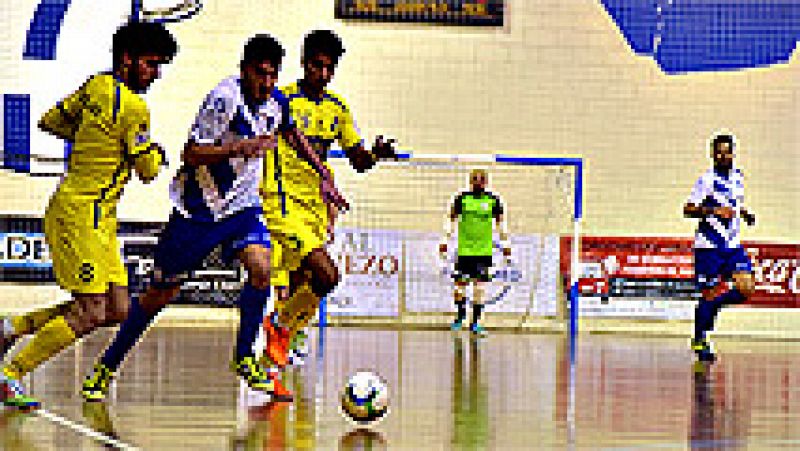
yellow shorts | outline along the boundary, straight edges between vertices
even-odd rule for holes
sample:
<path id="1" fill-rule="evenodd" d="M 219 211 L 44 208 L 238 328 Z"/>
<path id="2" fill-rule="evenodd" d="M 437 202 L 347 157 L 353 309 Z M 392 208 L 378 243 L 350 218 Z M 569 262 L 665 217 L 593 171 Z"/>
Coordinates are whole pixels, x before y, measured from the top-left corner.
<path id="1" fill-rule="evenodd" d="M 109 284 L 127 287 L 128 281 L 127 272 L 122 259 L 120 245 L 117 239 L 117 222 L 116 217 L 101 218 L 95 225 L 92 203 L 71 204 L 51 202 L 46 212 L 44 221 L 45 235 L 57 283 L 63 289 L 72 293 L 87 294 L 101 294 L 109 291 Z"/>
<path id="2" fill-rule="evenodd" d="M 280 196 L 269 196 L 264 202 L 265 219 L 270 233 L 272 249 L 271 258 L 272 262 L 271 281 L 272 286 L 279 287 L 289 286 L 289 273 L 298 268 L 303 259 L 314 250 L 323 247 L 327 240 L 328 213 L 325 204 L 321 201 L 300 198 L 289 196 L 285 196 L 286 216 L 283 212 Z"/>

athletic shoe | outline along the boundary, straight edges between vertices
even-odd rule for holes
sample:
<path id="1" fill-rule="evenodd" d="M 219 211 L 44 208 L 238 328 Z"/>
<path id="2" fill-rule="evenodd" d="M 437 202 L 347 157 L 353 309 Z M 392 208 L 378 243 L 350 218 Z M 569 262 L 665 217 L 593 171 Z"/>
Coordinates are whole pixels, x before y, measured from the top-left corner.
<path id="1" fill-rule="evenodd" d="M 289 332 L 286 328 L 276 325 L 270 319 L 264 322 L 263 327 L 266 337 L 265 355 L 271 363 L 280 367 L 285 367 L 288 363 Z"/>
<path id="2" fill-rule="evenodd" d="M 470 327 L 470 331 L 471 331 L 473 335 L 484 337 L 488 335 L 488 333 L 483 327 L 478 324 L 472 324 Z"/>
<path id="3" fill-rule="evenodd" d="M 452 331 L 458 331 L 462 329 L 463 325 L 463 320 L 457 319 L 452 323 L 450 328 L 451 328 Z"/>
<path id="4" fill-rule="evenodd" d="M 273 401 L 280 402 L 290 402 L 293 400 L 293 396 L 292 392 L 285 387 L 279 377 L 277 373 L 271 372 L 268 377 L 271 381 L 273 385 L 272 389 L 271 394 Z"/>
<path id="5" fill-rule="evenodd" d="M 271 393 L 275 385 L 272 379 L 264 368 L 258 363 L 254 357 L 247 356 L 238 361 L 233 363 L 234 370 L 247 384 L 247 386 L 255 390 Z"/>
<path id="6" fill-rule="evenodd" d="M 693 339 L 691 343 L 691 348 L 696 354 L 699 360 L 705 362 L 713 362 L 716 358 L 716 356 L 712 349 L 710 341 L 704 338 L 702 339 Z"/>
<path id="7" fill-rule="evenodd" d="M 101 363 L 97 363 L 94 367 L 92 373 L 87 376 L 83 383 L 81 394 L 86 401 L 103 401 L 107 396 L 111 382 L 114 376 L 113 372 L 107 367 Z"/>
<path id="8" fill-rule="evenodd" d="M 0 390 L 0 395 L 4 406 L 21 410 L 31 410 L 39 408 L 40 404 L 38 400 L 26 395 L 22 384 L 16 379 L 7 376 L 0 372 L 0 383 L 2 390 Z"/>

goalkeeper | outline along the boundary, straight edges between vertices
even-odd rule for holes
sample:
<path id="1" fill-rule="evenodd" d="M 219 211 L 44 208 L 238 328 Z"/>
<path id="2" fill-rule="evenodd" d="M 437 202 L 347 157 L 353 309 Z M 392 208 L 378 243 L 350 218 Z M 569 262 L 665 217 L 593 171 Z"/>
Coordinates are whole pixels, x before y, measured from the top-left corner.
<path id="1" fill-rule="evenodd" d="M 470 330 L 475 335 L 486 335 L 485 330 L 478 324 L 484 305 L 485 285 L 490 279 L 490 270 L 492 266 L 493 240 L 493 224 L 497 228 L 504 257 L 511 257 L 507 231 L 503 216 L 503 207 L 499 198 L 494 194 L 486 190 L 488 175 L 485 170 L 476 169 L 471 171 L 469 178 L 471 189 L 461 193 L 456 197 L 445 225 L 445 237 L 438 250 L 446 257 L 448 250 L 448 243 L 457 227 L 458 239 L 457 257 L 453 276 L 455 281 L 454 298 L 457 309 L 457 317 L 450 328 L 455 331 L 461 329 L 466 316 L 466 296 L 467 286 L 471 283 L 473 287 L 472 303 L 473 312 Z"/>

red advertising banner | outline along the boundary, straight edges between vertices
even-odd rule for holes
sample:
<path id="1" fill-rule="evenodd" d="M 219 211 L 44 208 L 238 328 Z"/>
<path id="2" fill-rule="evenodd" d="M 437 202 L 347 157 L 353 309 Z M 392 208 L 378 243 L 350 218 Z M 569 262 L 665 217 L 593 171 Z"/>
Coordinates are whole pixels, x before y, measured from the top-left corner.
<path id="1" fill-rule="evenodd" d="M 582 237 L 580 250 L 581 272 L 579 287 L 581 294 L 618 298 L 633 297 L 694 298 L 696 294 L 694 287 L 693 251 L 692 238 L 642 237 Z M 756 282 L 756 293 L 746 304 L 751 305 L 775 307 L 800 307 L 800 244 L 784 244 L 757 242 L 745 242 L 744 246 L 751 259 Z M 568 281 L 571 271 L 571 237 L 566 236 L 561 239 L 561 273 Z"/>

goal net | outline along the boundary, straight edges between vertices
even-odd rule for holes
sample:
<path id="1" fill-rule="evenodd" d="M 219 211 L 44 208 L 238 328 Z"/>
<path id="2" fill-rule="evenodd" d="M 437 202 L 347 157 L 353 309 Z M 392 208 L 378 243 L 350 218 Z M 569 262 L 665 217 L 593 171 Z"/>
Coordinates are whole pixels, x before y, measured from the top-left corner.
<path id="1" fill-rule="evenodd" d="M 395 317 L 410 319 L 414 316 L 454 311 L 452 269 L 454 242 L 449 245 L 450 255 L 443 259 L 439 252 L 451 206 L 458 192 L 469 190 L 469 173 L 475 169 L 484 169 L 488 176 L 487 190 L 498 196 L 503 204 L 511 245 L 511 265 L 518 275 L 512 279 L 498 277 L 488 284 L 486 297 L 494 302 L 486 307 L 488 312 L 549 317 L 562 315 L 566 299 L 559 272 L 561 257 L 560 236 L 575 236 L 580 215 L 580 182 L 581 160 L 568 158 L 504 157 L 489 155 L 446 155 L 406 156 L 399 162 L 382 162 L 366 174 L 359 174 L 352 170 L 341 154 L 331 160 L 337 182 L 351 204 L 351 211 L 341 216 L 337 223 L 335 238 L 329 248 L 339 265 L 343 281 L 327 300 L 327 313 L 332 316 Z M 507 265 L 496 245 L 493 263 L 497 268 Z"/>

